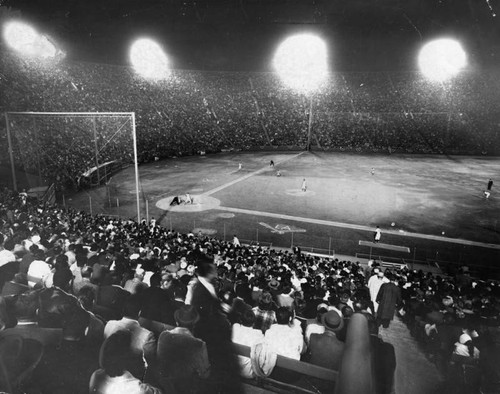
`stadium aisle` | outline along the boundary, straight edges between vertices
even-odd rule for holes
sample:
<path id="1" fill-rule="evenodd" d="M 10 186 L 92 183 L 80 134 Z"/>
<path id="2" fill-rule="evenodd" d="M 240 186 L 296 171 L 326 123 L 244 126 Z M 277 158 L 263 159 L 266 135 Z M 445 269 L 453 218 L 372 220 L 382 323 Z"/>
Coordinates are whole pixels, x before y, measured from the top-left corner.
<path id="1" fill-rule="evenodd" d="M 442 392 L 444 380 L 433 363 L 427 359 L 416 340 L 411 335 L 406 325 L 396 316 L 387 329 L 380 327 L 379 334 L 384 341 L 393 345 L 395 349 L 396 359 L 396 367 L 394 393 L 399 394 L 432 394 Z"/>

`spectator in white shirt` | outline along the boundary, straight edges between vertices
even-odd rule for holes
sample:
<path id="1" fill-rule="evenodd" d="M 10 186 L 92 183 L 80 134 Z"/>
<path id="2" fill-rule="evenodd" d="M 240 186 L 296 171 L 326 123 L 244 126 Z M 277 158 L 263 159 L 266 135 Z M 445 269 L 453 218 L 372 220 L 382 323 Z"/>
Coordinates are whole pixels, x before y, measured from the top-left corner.
<path id="1" fill-rule="evenodd" d="M 277 310 L 276 315 L 277 323 L 272 325 L 265 333 L 265 341 L 273 352 L 279 355 L 298 360 L 306 348 L 302 332 L 299 325 L 293 324 L 291 311 L 288 308 L 282 307 Z"/>
<path id="2" fill-rule="evenodd" d="M 251 347 L 264 341 L 264 335 L 261 330 L 252 328 L 255 320 L 255 313 L 250 309 L 246 309 L 241 316 L 241 323 L 235 323 L 232 327 L 232 342 Z M 240 355 L 238 358 L 241 369 L 241 375 L 246 378 L 250 378 L 254 377 L 250 358 Z"/>

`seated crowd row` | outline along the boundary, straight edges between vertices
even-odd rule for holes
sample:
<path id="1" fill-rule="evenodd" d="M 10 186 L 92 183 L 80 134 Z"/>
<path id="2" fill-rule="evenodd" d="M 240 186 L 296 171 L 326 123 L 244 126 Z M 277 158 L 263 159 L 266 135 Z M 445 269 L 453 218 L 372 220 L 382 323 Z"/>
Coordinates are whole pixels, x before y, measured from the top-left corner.
<path id="1" fill-rule="evenodd" d="M 182 234 L 163 228 L 153 221 L 149 223 L 106 218 L 29 201 L 6 189 L 1 194 L 0 278 L 2 293 L 0 300 L 0 347 L 19 346 L 18 358 L 33 340 L 43 345 L 30 380 L 19 381 L 18 363 L 3 354 L 0 358 L 12 381 L 26 392 L 40 393 L 89 392 L 99 393 L 130 392 L 145 393 L 242 392 L 242 378 L 271 377 L 291 384 L 312 386 L 321 391 L 332 391 L 332 382 L 306 380 L 276 366 L 276 355 L 306 362 L 335 371 L 339 370 L 350 319 L 353 314 L 362 314 L 368 322 L 378 378 L 377 393 L 390 392 L 395 368 L 394 348 L 380 339 L 378 332 L 387 328 L 398 310 L 414 331 L 423 330 L 425 336 L 442 337 L 439 353 L 444 363 L 474 363 L 480 372 L 479 387 L 498 378 L 500 293 L 497 283 L 476 281 L 465 272 L 451 279 L 402 268 L 384 272 L 378 265 L 309 256 L 297 250 L 287 251 L 235 244 L 204 235 Z M 233 342 L 251 347 L 250 357 L 235 356 Z M 391 300 L 386 297 L 390 286 Z"/>

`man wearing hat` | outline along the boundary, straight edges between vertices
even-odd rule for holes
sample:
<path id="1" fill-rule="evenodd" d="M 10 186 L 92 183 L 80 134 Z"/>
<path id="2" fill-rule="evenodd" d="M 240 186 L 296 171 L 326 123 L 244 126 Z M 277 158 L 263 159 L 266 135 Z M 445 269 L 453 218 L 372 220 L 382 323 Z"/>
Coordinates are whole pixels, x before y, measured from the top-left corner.
<path id="1" fill-rule="evenodd" d="M 322 318 L 322 323 L 325 328 L 325 332 L 322 334 L 311 334 L 309 346 L 310 363 L 327 368 L 335 370 L 339 370 L 342 358 L 344 347 L 344 343 L 337 338 L 337 334 L 341 331 L 344 325 L 342 317 L 335 311 L 331 310 L 324 314 Z"/>
<path id="2" fill-rule="evenodd" d="M 210 365 L 206 345 L 204 341 L 193 336 L 192 331 L 200 317 L 195 307 L 190 305 L 184 305 L 176 311 L 174 315 L 177 327 L 169 331 L 163 331 L 159 337 L 157 347 L 157 377 L 164 392 L 171 392 L 188 393 L 202 391 L 203 379 L 209 378 L 210 370 Z"/>

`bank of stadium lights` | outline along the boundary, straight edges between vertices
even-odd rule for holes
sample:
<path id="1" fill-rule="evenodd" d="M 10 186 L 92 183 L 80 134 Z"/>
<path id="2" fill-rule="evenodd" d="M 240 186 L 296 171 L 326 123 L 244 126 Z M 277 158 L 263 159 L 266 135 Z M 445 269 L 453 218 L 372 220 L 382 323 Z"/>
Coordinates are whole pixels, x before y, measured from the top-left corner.
<path id="1" fill-rule="evenodd" d="M 148 79 L 159 80 L 168 78 L 171 72 L 168 58 L 161 46 L 156 42 L 148 38 L 142 38 L 135 41 L 130 48 L 130 60 L 135 71 L 140 75 Z"/>
<path id="2" fill-rule="evenodd" d="M 36 29 L 27 23 L 20 21 L 9 21 L 4 24 L 3 29 L 3 36 L 7 45 L 21 54 L 33 57 L 46 58 L 54 58 L 60 53 L 57 47 L 44 35 L 36 31 Z"/>
<path id="3" fill-rule="evenodd" d="M 443 38 L 434 40 L 426 44 L 420 51 L 418 58 L 418 63 L 421 71 L 429 80 L 437 82 L 444 82 L 450 79 L 459 73 L 467 65 L 467 57 L 465 52 L 460 43 L 455 40 L 447 38 Z"/>
<path id="4" fill-rule="evenodd" d="M 327 49 L 323 40 L 315 35 L 309 34 L 298 34 L 285 39 L 279 46 L 275 54 L 273 61 L 273 66 L 285 84 L 298 91 L 305 93 L 309 93 L 315 91 L 325 79 L 328 73 L 327 58 Z"/>

